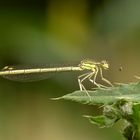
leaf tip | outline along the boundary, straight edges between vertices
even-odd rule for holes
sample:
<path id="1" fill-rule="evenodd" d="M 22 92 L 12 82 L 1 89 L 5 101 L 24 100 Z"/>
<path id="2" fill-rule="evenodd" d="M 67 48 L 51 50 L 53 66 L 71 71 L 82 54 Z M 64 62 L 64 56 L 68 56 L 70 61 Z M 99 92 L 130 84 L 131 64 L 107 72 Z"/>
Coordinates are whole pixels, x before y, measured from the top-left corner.
<path id="1" fill-rule="evenodd" d="M 89 118 L 91 117 L 87 115 L 83 115 L 83 117 L 88 118 Z"/>
<path id="2" fill-rule="evenodd" d="M 55 98 L 49 98 L 52 100 L 59 100 L 64 98 L 62 97 L 59 97 Z"/>

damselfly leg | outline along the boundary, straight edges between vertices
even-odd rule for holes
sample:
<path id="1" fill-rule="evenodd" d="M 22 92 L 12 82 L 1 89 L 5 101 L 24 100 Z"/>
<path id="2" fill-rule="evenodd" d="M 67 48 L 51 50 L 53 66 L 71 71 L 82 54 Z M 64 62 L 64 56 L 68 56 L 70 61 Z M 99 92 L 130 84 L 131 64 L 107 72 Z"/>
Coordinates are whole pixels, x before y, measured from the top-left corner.
<path id="1" fill-rule="evenodd" d="M 101 80 L 105 82 L 112 87 L 113 87 L 113 85 L 110 81 L 103 77 L 102 68 L 99 68 L 100 72 Z"/>
<path id="2" fill-rule="evenodd" d="M 83 74 L 79 76 L 78 77 L 78 81 L 80 90 L 83 91 L 84 90 L 89 98 L 91 99 L 91 97 L 88 92 L 84 86 L 82 82 L 88 78 L 89 78 L 89 77 L 91 74 L 91 72 L 89 72 L 84 74 Z"/>

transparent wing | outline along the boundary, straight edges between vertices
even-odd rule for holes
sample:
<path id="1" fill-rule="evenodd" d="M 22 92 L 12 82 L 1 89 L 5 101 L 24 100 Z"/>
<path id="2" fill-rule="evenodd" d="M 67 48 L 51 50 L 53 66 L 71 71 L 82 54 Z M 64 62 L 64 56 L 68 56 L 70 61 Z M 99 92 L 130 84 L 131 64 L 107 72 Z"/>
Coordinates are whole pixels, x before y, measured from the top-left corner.
<path id="1" fill-rule="evenodd" d="M 4 75 L 2 76 L 3 78 L 15 81 L 24 82 L 30 82 L 42 80 L 49 78 L 51 76 L 47 76 L 51 74 L 49 73 L 50 74 L 46 73 L 36 74 L 38 73 L 34 74 L 36 73 L 32 74 L 25 74 L 11 75 Z"/>
<path id="2" fill-rule="evenodd" d="M 69 64 L 65 65 L 47 65 L 41 64 L 43 65 L 39 65 L 27 66 L 28 65 L 24 66 L 7 66 L 3 68 L 0 72 L 0 76 L 4 77 L 3 78 L 15 81 L 26 82 L 30 82 L 34 81 L 43 80 L 51 77 L 56 73 L 58 72 L 57 69 L 58 68 L 71 66 Z M 24 71 L 29 70 L 31 69 L 39 69 L 39 72 L 31 73 L 33 72 L 29 73 L 24 72 L 21 74 L 17 73 L 13 74 L 8 74 L 9 73 L 11 72 L 9 71 L 18 70 L 22 70 Z M 53 71 L 43 72 L 41 72 L 41 68 L 42 69 L 45 68 L 54 68 Z M 7 72 L 7 74 L 6 74 L 2 74 L 2 72 Z M 55 70 L 56 67 L 56 72 Z M 61 72 L 60 70 L 59 73 Z M 76 67 L 76 64 L 75 65 Z"/>
<path id="3" fill-rule="evenodd" d="M 24 82 L 29 82 L 43 80 L 49 78 L 54 75 L 55 72 L 43 73 L 39 72 L 41 73 L 28 73 L 18 74 L 14 74 L 10 75 L 10 74 L 5 75 L 1 75 L 3 78 L 15 81 Z M 40 68 L 38 69 L 44 68 L 49 66 L 47 65 L 48 66 L 43 66 L 41 65 L 37 66 L 33 65 L 35 66 L 8 66 L 4 67 L 1 71 L 5 71 L 16 70 L 23 70 L 32 69 L 36 69 Z"/>

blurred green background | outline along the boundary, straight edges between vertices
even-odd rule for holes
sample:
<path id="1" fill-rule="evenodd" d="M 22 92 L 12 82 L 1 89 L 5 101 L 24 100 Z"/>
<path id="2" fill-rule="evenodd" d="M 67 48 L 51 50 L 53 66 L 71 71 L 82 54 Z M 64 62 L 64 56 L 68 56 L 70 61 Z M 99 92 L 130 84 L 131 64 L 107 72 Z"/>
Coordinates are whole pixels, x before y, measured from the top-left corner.
<path id="1" fill-rule="evenodd" d="M 79 1 L 71 0 L 67 1 L 59 0 L 52 0 L 48 1 L 44 0 L 23 0 L 19 1 L 1 0 L 0 3 L 0 66 L 2 69 L 5 65 L 49 63 L 54 64 L 77 61 L 87 58 L 91 58 L 99 61 L 106 59 L 110 64 L 110 70 L 103 74 L 112 82 L 128 83 L 129 82 L 138 81 L 134 77 L 134 75 L 140 76 L 140 66 L 138 61 L 140 60 L 140 8 L 139 10 L 140 0 L 119 0 L 115 1 L 109 0 L 83 0 Z M 73 92 L 74 90 L 78 90 L 77 73 L 65 73 L 53 77 L 53 78 L 42 81 L 26 83 L 21 83 L 0 79 L 0 139 L 5 140 L 88 140 L 124 140 L 119 132 L 120 127 L 119 123 L 112 128 L 104 129 L 100 129 L 96 126 L 90 124 L 87 119 L 82 117 L 82 115 L 90 115 L 100 113 L 101 109 L 95 106 L 81 105 L 80 104 L 66 101 L 53 101 L 49 98 L 58 97 Z M 117 70 L 120 66 L 124 67 L 122 71 Z"/>

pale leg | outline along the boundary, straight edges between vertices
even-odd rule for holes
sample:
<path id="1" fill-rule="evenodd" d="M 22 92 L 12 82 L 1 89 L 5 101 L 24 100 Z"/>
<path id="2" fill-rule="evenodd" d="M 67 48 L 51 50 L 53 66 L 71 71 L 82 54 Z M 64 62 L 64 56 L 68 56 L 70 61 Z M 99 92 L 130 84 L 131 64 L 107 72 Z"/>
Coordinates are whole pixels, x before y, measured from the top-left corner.
<path id="1" fill-rule="evenodd" d="M 82 91 L 83 90 L 85 91 L 88 97 L 90 98 L 91 101 L 91 97 L 82 83 L 84 80 L 86 80 L 92 73 L 90 72 L 90 73 L 86 73 L 86 74 L 81 75 L 78 77 L 78 83 L 79 83 L 80 90 Z M 84 77 L 83 79 L 82 77 Z M 81 79 L 82 78 L 82 79 Z"/>
<path id="2" fill-rule="evenodd" d="M 113 87 L 113 84 L 109 81 L 103 77 L 102 70 L 103 69 L 99 68 L 100 69 L 100 73 L 102 81 L 106 82 L 108 84 Z"/>
<path id="3" fill-rule="evenodd" d="M 92 72 L 92 74 L 89 76 L 89 81 L 95 84 L 94 85 L 96 85 L 98 88 L 101 88 L 102 87 L 102 88 L 106 88 L 104 85 L 102 85 L 96 82 L 96 78 L 99 70 L 98 70 L 98 67 L 96 67 L 95 71 Z M 93 77 L 93 79 L 91 79 Z M 94 77 L 93 76 L 94 76 Z"/>

